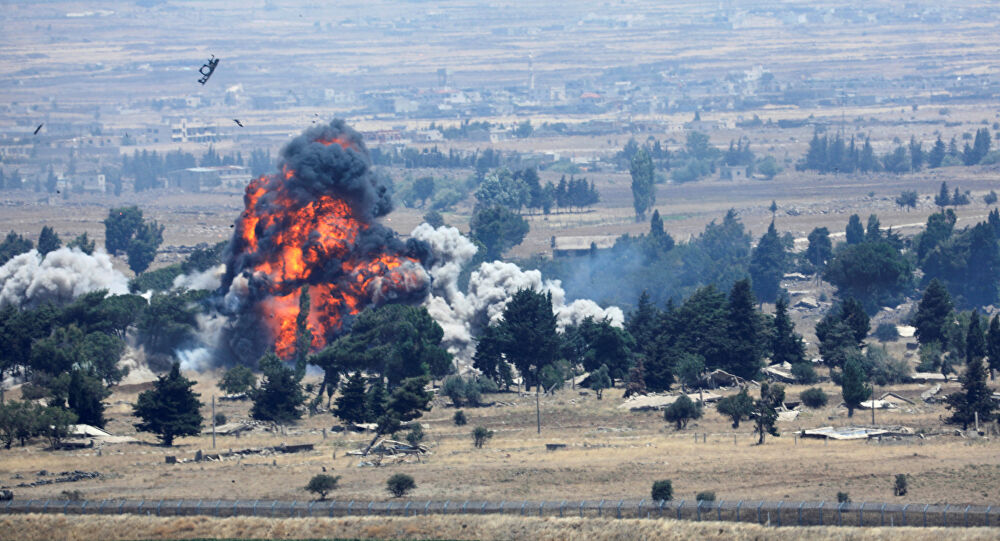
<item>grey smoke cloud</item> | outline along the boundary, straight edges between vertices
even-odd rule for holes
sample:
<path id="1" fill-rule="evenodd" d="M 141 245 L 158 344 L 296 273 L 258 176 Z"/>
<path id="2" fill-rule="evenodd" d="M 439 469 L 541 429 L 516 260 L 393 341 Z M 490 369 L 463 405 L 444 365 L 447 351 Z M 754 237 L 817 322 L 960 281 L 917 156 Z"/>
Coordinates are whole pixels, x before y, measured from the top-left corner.
<path id="1" fill-rule="evenodd" d="M 14 257 L 0 268 L 0 306 L 11 304 L 26 308 L 32 308 L 47 303 L 65 304 L 86 293 L 104 289 L 112 295 L 128 294 L 128 279 L 113 267 L 111 257 L 102 251 L 97 251 L 92 255 L 85 254 L 77 248 L 63 248 L 47 253 L 44 258 L 35 250 Z"/>

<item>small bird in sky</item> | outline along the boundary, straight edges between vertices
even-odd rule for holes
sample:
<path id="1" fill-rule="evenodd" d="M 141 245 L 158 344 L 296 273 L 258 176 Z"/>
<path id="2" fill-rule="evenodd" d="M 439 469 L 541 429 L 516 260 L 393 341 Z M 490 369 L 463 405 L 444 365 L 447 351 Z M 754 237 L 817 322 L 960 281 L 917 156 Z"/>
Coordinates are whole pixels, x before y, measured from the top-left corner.
<path id="1" fill-rule="evenodd" d="M 44 125 L 44 123 L 40 123 L 34 131 L 33 135 L 37 135 Z"/>
<path id="2" fill-rule="evenodd" d="M 243 126 L 243 125 L 239 119 L 233 119 L 233 120 L 238 126 L 242 128 Z"/>

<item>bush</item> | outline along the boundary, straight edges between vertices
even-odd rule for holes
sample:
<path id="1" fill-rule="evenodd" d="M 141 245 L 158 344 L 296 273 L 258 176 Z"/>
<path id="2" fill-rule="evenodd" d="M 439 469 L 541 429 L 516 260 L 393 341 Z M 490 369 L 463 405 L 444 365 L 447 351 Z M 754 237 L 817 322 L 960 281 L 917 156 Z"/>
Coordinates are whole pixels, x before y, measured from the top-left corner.
<path id="1" fill-rule="evenodd" d="M 422 427 L 419 423 L 415 423 L 412 427 L 407 434 L 405 438 L 408 443 L 412 446 L 417 446 L 424 440 L 425 434 Z"/>
<path id="2" fill-rule="evenodd" d="M 456 426 L 463 426 L 467 424 L 467 420 L 466 416 L 462 410 L 457 410 L 453 417 L 453 421 Z"/>
<path id="3" fill-rule="evenodd" d="M 907 476 L 904 474 L 898 474 L 895 476 L 894 493 L 895 496 L 902 496 L 906 495 L 907 491 Z"/>
<path id="4" fill-rule="evenodd" d="M 217 413 L 214 418 L 215 426 L 224 425 L 227 423 L 227 419 L 225 415 L 221 413 Z"/>
<path id="5" fill-rule="evenodd" d="M 878 325 L 873 335 L 877 339 L 882 342 L 895 341 L 900 337 L 896 326 L 890 323 L 885 323 L 885 322 Z"/>
<path id="6" fill-rule="evenodd" d="M 417 487 L 413 478 L 407 474 L 397 473 L 390 477 L 387 481 L 387 490 L 395 497 L 401 497 Z"/>
<path id="7" fill-rule="evenodd" d="M 681 394 L 676 401 L 664 410 L 664 419 L 668 422 L 675 423 L 677 431 L 685 428 L 689 420 L 694 419 L 699 419 L 702 415 L 702 408 L 700 404 L 694 402 L 686 395 Z"/>
<path id="8" fill-rule="evenodd" d="M 837 495 L 837 499 L 838 503 L 850 503 L 851 501 L 847 492 L 838 492 Z"/>
<path id="9" fill-rule="evenodd" d="M 699 492 L 696 496 L 696 501 L 715 501 L 716 497 L 714 491 L 705 491 Z"/>
<path id="10" fill-rule="evenodd" d="M 465 379 L 459 376 L 451 376 L 445 380 L 442 386 L 441 392 L 450 399 L 456 407 L 460 407 L 464 405 L 474 406 L 478 406 L 482 404 L 481 396 L 485 389 L 492 388 L 479 381 L 469 379 Z M 495 391 L 495 384 L 493 387 Z"/>
<path id="11" fill-rule="evenodd" d="M 327 493 L 337 488 L 337 486 L 340 476 L 336 476 L 336 477 L 325 474 L 318 474 L 313 477 L 306 486 L 305 490 L 319 495 L 321 500 L 325 500 Z"/>
<path id="12" fill-rule="evenodd" d="M 811 384 L 816 382 L 818 378 L 812 363 L 807 361 L 808 362 L 801 362 L 793 364 L 791 369 L 792 375 L 796 377 L 797 382 L 803 384 Z"/>
<path id="13" fill-rule="evenodd" d="M 672 500 L 672 482 L 669 480 L 658 480 L 653 483 L 651 492 L 651 496 L 654 501 Z"/>
<path id="14" fill-rule="evenodd" d="M 828 396 L 823 390 L 817 387 L 813 387 L 804 391 L 800 395 L 800 399 L 805 406 L 814 409 L 825 406 L 828 402 Z"/>
<path id="15" fill-rule="evenodd" d="M 487 440 L 493 437 L 494 432 L 485 428 L 481 426 L 476 426 L 472 433 L 474 440 L 474 446 L 481 449 Z"/>

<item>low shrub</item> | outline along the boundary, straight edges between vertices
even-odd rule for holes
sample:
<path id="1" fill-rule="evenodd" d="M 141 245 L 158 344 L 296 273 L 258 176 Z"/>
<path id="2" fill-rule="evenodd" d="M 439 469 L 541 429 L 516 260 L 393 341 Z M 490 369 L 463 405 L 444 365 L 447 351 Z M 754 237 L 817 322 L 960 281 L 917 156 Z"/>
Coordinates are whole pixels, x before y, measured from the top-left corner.
<path id="1" fill-rule="evenodd" d="M 653 483 L 651 493 L 652 499 L 656 501 L 672 500 L 672 482 L 669 480 L 658 480 Z"/>
<path id="2" fill-rule="evenodd" d="M 817 387 L 813 387 L 804 391 L 800 395 L 800 399 L 805 406 L 814 409 L 825 406 L 828 402 L 828 396 L 823 390 Z"/>

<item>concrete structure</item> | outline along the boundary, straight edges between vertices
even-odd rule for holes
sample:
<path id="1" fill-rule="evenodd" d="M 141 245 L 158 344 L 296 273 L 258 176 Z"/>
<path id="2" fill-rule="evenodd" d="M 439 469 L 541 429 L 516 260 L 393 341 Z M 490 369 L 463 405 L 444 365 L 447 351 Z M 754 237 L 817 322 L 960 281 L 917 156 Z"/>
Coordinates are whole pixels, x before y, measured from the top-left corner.
<path id="1" fill-rule="evenodd" d="M 197 167 L 172 171 L 167 174 L 167 187 L 172 188 L 178 188 L 190 192 L 198 192 L 221 188 L 238 188 L 243 186 L 250 180 L 250 171 L 246 167 L 233 165 L 227 166 Z"/>
<path id="2" fill-rule="evenodd" d="M 618 237 L 610 235 L 605 235 L 601 236 L 574 236 L 552 237 L 551 242 L 551 246 L 554 256 L 559 257 L 587 255 L 591 249 L 591 244 L 595 245 L 599 249 L 604 249 L 613 247 Z"/>

